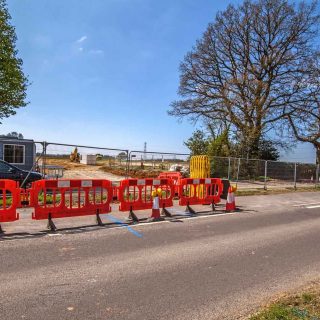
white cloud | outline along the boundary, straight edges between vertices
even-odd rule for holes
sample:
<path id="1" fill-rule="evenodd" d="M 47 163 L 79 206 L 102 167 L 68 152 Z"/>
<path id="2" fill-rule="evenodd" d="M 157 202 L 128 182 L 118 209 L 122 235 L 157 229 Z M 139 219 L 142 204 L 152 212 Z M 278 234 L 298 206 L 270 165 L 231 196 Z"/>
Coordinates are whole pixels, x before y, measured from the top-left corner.
<path id="1" fill-rule="evenodd" d="M 85 35 L 83 36 L 76 41 L 77 43 L 81 43 L 85 41 L 86 39 L 87 41 L 87 36 Z"/>
<path id="2" fill-rule="evenodd" d="M 77 49 L 81 52 L 82 50 L 83 52 L 83 47 L 81 47 Z"/>

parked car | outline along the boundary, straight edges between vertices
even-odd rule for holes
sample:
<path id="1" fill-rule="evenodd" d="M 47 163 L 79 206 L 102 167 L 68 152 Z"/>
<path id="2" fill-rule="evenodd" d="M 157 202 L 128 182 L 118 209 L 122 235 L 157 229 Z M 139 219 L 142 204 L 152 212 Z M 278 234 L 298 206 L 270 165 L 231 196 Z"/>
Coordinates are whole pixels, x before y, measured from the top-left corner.
<path id="1" fill-rule="evenodd" d="M 23 170 L 18 168 L 13 165 L 6 162 L 7 161 L 0 160 L 0 179 L 8 179 L 18 181 L 20 186 L 22 187 L 26 187 L 30 185 L 33 181 L 36 181 L 44 178 L 44 177 L 41 173 Z M 22 184 L 25 179 L 27 179 L 26 180 L 23 186 Z"/>

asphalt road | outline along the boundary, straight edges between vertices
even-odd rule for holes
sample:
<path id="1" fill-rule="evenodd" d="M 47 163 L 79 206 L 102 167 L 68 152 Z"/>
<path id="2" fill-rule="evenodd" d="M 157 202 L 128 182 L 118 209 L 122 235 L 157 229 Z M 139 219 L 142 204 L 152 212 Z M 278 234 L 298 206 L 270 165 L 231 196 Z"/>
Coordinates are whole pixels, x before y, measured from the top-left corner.
<path id="1" fill-rule="evenodd" d="M 271 296 L 319 277 L 320 265 L 320 193 L 297 193 L 288 195 L 244 197 L 237 199 L 243 211 L 235 214 L 208 216 L 132 226 L 132 229 L 103 227 L 67 229 L 53 234 L 34 232 L 20 234 L 24 224 L 28 226 L 28 217 L 21 222 L 17 232 L 13 234 L 13 224 L 3 226 L 10 232 L 0 240 L 0 320 L 29 319 L 84 319 L 158 319 L 238 319 Z"/>

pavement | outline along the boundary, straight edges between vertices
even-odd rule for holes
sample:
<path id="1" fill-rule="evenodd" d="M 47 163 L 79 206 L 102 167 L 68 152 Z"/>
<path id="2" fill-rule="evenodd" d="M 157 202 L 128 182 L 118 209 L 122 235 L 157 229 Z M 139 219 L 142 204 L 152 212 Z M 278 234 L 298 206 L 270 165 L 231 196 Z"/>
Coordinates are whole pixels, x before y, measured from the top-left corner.
<path id="1" fill-rule="evenodd" d="M 31 210 L 20 210 L 21 220 L 11 223 L 1 224 L 6 233 L 0 238 L 0 314 L 2 320 L 29 319 L 85 319 L 185 319 L 241 319 L 270 297 L 318 278 L 320 269 L 320 194 L 315 192 L 278 195 L 239 197 L 236 202 L 242 211 L 225 214 L 221 205 L 215 213 L 206 212 L 210 207 L 198 206 L 193 208 L 202 212 L 193 218 L 185 215 L 181 207 L 176 206 L 170 209 L 175 216 L 162 222 L 125 225 L 118 223 L 125 220 L 126 215 L 115 211 L 116 204 L 111 215 L 101 215 L 106 226 L 100 227 L 95 225 L 94 217 L 55 219 L 58 231 L 54 233 L 45 231 L 45 221 L 31 221 Z M 151 212 L 137 212 L 139 217 L 147 217 Z"/>

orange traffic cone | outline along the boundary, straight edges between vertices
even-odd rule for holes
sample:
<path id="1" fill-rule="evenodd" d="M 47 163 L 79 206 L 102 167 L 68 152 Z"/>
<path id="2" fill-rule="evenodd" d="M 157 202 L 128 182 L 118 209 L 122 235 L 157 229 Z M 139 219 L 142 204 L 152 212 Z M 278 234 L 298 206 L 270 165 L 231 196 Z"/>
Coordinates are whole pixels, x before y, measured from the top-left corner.
<path id="1" fill-rule="evenodd" d="M 235 191 L 233 187 L 230 186 L 228 190 L 227 200 L 226 205 L 226 212 L 232 212 L 236 210 L 235 199 L 234 191 Z"/>
<path id="2" fill-rule="evenodd" d="M 159 197 L 161 194 L 162 190 L 160 189 L 161 188 L 157 189 L 152 192 L 153 202 L 152 210 L 152 214 L 150 219 L 153 221 L 157 221 L 162 220 L 162 218 L 160 214 L 160 202 Z"/>
<path id="3" fill-rule="evenodd" d="M 160 213 L 159 202 L 159 198 L 157 195 L 155 198 L 154 196 L 153 202 L 152 213 L 151 218 L 155 219 L 153 220 L 160 219 Z"/>

